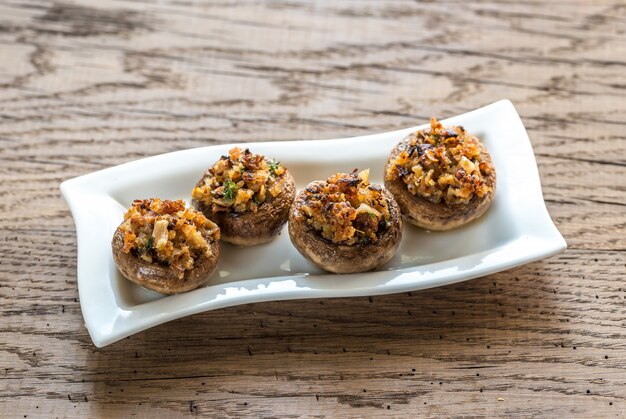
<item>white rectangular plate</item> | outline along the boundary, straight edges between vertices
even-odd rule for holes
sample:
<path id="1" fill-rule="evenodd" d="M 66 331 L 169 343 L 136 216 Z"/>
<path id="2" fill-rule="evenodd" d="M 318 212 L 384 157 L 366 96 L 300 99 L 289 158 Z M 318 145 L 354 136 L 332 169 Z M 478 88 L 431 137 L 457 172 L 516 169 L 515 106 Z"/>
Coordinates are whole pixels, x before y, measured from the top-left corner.
<path id="1" fill-rule="evenodd" d="M 192 187 L 206 169 L 233 145 L 222 145 L 174 152 L 124 164 L 66 181 L 60 188 L 72 212 L 77 230 L 78 252 L 77 274 L 81 308 L 87 328 L 95 345 L 101 347 L 143 330 L 187 315 L 234 305 L 273 300 L 380 295 L 422 289 L 459 282 L 517 266 L 552 255 L 566 248 L 566 243 L 552 222 L 544 204 L 537 167 L 528 136 L 516 111 L 509 101 L 503 100 L 465 114 L 445 120 L 444 124 L 462 125 L 485 143 L 490 152 L 497 171 L 497 189 L 492 206 L 482 218 L 464 227 L 447 232 L 430 232 L 405 224 L 401 246 L 393 259 L 376 272 L 344 275 L 327 274 L 303 258 L 291 244 L 285 228 L 279 238 L 269 244 L 248 248 L 238 248 L 225 244 L 217 270 L 208 286 L 184 294 L 164 296 L 140 288 L 121 276 L 112 259 L 110 241 L 126 210 L 134 199 L 155 197 L 189 201 Z M 384 165 L 391 148 L 410 132 L 422 127 L 415 127 L 392 132 L 345 139 L 330 140 L 256 143 L 238 145 L 281 161 L 294 175 L 299 191 L 310 181 L 326 178 L 339 171 L 369 168 L 371 182 L 382 183 Z"/>

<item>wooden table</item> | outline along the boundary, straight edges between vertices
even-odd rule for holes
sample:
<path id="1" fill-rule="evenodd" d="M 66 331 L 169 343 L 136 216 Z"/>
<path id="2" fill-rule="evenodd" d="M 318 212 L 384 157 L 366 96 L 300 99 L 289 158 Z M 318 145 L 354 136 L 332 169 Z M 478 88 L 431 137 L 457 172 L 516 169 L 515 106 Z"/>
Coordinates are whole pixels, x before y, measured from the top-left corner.
<path id="1" fill-rule="evenodd" d="M 76 2 L 3 1 L 0 7 L 0 308 L 0 417 L 178 417 L 199 416 L 308 417 L 441 416 L 624 417 L 626 410 L 626 10 L 625 1 L 375 1 L 209 1 L 86 1 Z M 424 123 L 431 115 L 450 117 L 502 98 L 511 98 L 521 115 L 534 145 L 548 209 L 570 247 L 561 255 L 487 277 L 428 291 L 367 298 L 328 299 L 252 304 L 200 314 L 159 326 L 99 350 L 93 346 L 84 326 L 76 283 L 76 244 L 74 223 L 57 187 L 63 180 L 138 158 L 171 151 L 228 142 L 333 138 L 380 132 Z"/>

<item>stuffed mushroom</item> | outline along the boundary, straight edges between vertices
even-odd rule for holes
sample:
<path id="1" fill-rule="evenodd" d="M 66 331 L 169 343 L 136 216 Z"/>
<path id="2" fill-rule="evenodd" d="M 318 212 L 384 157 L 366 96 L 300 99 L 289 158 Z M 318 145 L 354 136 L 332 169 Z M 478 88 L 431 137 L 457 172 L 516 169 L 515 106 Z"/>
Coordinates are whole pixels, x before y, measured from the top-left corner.
<path id="1" fill-rule="evenodd" d="M 235 147 L 208 169 L 192 191 L 193 205 L 221 227 L 222 240 L 236 245 L 245 246 L 257 245 L 270 241 L 277 236 L 283 226 L 287 221 L 290 207 L 295 197 L 295 182 L 288 170 L 278 162 L 266 159 L 263 155 L 254 154 L 247 149 L 243 150 Z"/>
<path id="2" fill-rule="evenodd" d="M 219 239 L 220 235 L 220 228 L 201 213 L 191 208 L 186 208 L 183 200 L 173 201 L 154 199 L 135 200 L 124 216 L 124 220 L 115 231 L 112 241 L 112 251 L 114 260 L 123 276 L 142 287 L 164 294 L 174 294 L 189 291 L 207 283 L 217 264 L 220 253 Z"/>
<path id="3" fill-rule="evenodd" d="M 404 215 L 410 223 L 423 228 L 433 230 L 448 230 L 465 224 L 481 216 L 489 208 L 495 192 L 496 184 L 496 173 L 489 153 L 484 145 L 474 136 L 460 126 L 445 127 L 433 117 L 428 128 L 411 134 L 404 139 L 392 150 L 385 168 L 385 186 L 395 197 Z"/>
<path id="4" fill-rule="evenodd" d="M 338 173 L 323 181 L 313 181 L 297 197 L 290 211 L 289 224 L 290 240 L 301 254 L 325 270 L 336 273 L 349 273 L 369 271 L 378 267 L 391 259 L 399 246 L 402 234 L 402 220 L 400 210 L 393 196 L 380 185 L 370 184 L 368 180 L 369 170 L 359 172 L 355 170 L 351 173 Z"/>

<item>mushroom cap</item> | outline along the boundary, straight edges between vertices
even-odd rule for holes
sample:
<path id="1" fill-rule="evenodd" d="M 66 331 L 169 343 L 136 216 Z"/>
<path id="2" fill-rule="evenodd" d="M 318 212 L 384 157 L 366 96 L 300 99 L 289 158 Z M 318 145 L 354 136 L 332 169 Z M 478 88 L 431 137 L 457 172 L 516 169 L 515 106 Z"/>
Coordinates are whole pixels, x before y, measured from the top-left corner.
<path id="1" fill-rule="evenodd" d="M 250 246 L 265 243 L 274 239 L 287 221 L 289 214 L 289 210 L 295 198 L 295 182 L 293 176 L 286 169 L 280 180 L 282 189 L 281 193 L 272 199 L 261 204 L 256 212 L 247 211 L 240 213 L 229 211 L 212 212 L 211 206 L 196 200 L 192 200 L 192 205 L 220 227 L 221 240 L 240 246 Z M 196 186 L 202 186 L 206 175 L 197 182 Z"/>
<path id="2" fill-rule="evenodd" d="M 483 143 L 477 140 L 481 159 L 492 169 L 485 177 L 486 184 L 491 187 L 490 191 L 482 197 L 475 196 L 466 204 L 448 205 L 444 202 L 434 203 L 422 197 L 410 193 L 402 179 L 398 178 L 390 179 L 385 175 L 384 185 L 394 196 L 408 222 L 419 227 L 431 230 L 448 230 L 458 227 L 478 218 L 485 213 L 491 204 L 495 193 L 496 185 L 496 175 L 489 152 Z M 385 167 L 385 173 L 397 156 L 407 147 L 410 137 L 408 136 L 395 146 L 390 154 Z"/>
<path id="3" fill-rule="evenodd" d="M 206 284 L 215 270 L 220 256 L 220 246 L 218 240 L 208 241 L 212 255 L 208 256 L 203 254 L 196 259 L 192 268 L 185 271 L 181 278 L 178 272 L 171 267 L 155 263 L 149 263 L 134 255 L 123 251 L 124 245 L 124 235 L 118 227 L 113 235 L 112 244 L 112 252 L 115 263 L 124 277 L 142 287 L 167 295 L 180 293 L 192 290 Z"/>
<path id="4" fill-rule="evenodd" d="M 328 271 L 335 273 L 352 273 L 370 271 L 389 261 L 394 255 L 401 241 L 403 224 L 399 206 L 390 192 L 383 189 L 383 194 L 388 204 L 390 215 L 390 220 L 387 229 L 381 234 L 376 242 L 363 245 L 357 244 L 349 246 L 335 244 L 325 239 L 316 231 L 308 227 L 297 215 L 306 198 L 304 191 L 299 194 L 290 211 L 289 224 L 289 233 L 291 241 L 300 253 L 315 264 Z M 314 181 L 306 187 L 314 187 L 318 184 L 323 184 L 323 181 Z"/>

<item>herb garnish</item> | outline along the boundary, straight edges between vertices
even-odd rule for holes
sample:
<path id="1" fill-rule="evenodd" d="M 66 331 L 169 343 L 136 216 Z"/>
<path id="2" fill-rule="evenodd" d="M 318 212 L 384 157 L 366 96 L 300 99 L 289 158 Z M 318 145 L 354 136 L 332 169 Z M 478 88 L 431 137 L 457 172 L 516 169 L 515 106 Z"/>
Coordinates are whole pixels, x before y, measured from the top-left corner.
<path id="1" fill-rule="evenodd" d="M 276 162 L 273 158 L 269 163 L 269 169 L 271 174 L 275 176 L 276 176 L 276 169 L 277 171 L 279 164 L 280 166 L 280 162 Z"/>
<path id="2" fill-rule="evenodd" d="M 223 188 L 223 195 L 225 199 L 230 200 L 234 199 L 235 196 L 238 188 L 236 184 L 236 183 L 231 180 L 227 180 L 224 184 Z"/>

